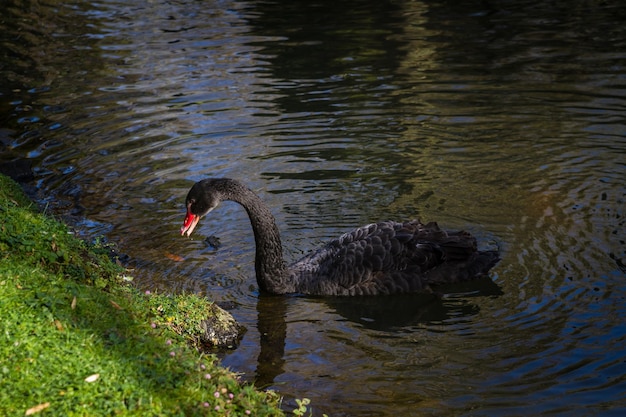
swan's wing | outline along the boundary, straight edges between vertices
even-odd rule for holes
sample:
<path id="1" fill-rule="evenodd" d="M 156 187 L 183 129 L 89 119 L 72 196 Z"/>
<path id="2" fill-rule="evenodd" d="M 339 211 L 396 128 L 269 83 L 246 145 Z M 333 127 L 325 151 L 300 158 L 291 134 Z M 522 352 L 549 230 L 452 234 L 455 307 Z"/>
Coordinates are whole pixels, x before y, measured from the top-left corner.
<path id="1" fill-rule="evenodd" d="M 429 272 L 436 269 L 448 259 L 457 260 L 468 259 L 476 250 L 475 240 L 465 232 L 450 234 L 440 229 L 435 223 L 423 224 L 417 221 L 404 223 L 386 222 L 367 225 L 345 234 L 327 244 L 319 250 L 303 258 L 291 267 L 306 274 L 308 270 L 316 272 L 303 280 L 309 288 L 302 288 L 302 292 L 351 295 L 358 294 L 378 294 L 412 292 L 428 289 L 429 282 L 425 279 Z"/>

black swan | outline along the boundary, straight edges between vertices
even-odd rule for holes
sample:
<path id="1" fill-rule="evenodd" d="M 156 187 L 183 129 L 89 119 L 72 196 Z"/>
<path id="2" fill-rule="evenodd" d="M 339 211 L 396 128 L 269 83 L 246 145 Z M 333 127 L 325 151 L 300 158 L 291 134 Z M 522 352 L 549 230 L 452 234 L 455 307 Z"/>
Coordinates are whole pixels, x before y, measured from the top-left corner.
<path id="1" fill-rule="evenodd" d="M 255 266 L 257 282 L 261 291 L 273 294 L 297 293 L 312 295 L 335 295 L 340 296 L 394 294 L 427 291 L 434 285 L 467 281 L 484 275 L 500 260 L 497 251 L 478 251 L 475 238 L 465 231 L 447 232 L 441 229 L 434 222 L 423 224 L 417 220 L 401 223 L 389 221 L 363 226 L 343 235 L 304 257 L 288 267 L 284 260 L 280 236 L 274 218 L 267 207 L 256 194 L 240 182 L 232 179 L 221 178 L 201 180 L 193 185 L 186 198 L 186 216 L 180 234 L 191 235 L 200 218 L 215 208 L 223 200 L 235 201 L 246 209 L 254 232 L 256 248 Z"/>

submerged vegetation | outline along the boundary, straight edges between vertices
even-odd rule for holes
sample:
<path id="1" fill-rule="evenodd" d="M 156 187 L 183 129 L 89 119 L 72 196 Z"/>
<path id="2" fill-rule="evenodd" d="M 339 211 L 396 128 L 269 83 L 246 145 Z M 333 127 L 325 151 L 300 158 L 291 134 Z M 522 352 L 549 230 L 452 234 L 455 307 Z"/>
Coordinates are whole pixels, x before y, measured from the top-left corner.
<path id="1" fill-rule="evenodd" d="M 234 373 L 219 366 L 215 355 L 198 351 L 209 342 L 201 335 L 206 333 L 207 317 L 215 308 L 209 301 L 193 295 L 171 296 L 143 293 L 125 283 L 124 269 L 110 259 L 108 247 L 89 245 L 75 237 L 65 225 L 39 212 L 12 180 L 0 175 L 0 358 L 0 415 L 29 415 L 41 412 L 46 415 L 134 415 L 149 416 L 182 415 L 281 416 L 280 399 L 274 392 L 262 392 L 247 384 L 241 383 Z"/>

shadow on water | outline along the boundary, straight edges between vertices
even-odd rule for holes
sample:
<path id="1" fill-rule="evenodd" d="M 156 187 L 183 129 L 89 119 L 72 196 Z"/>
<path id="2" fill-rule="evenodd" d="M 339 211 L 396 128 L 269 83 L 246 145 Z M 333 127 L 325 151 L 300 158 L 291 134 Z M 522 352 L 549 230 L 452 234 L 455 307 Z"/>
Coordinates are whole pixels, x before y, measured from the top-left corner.
<path id="1" fill-rule="evenodd" d="M 501 288 L 488 277 L 483 277 L 472 282 L 450 285 L 440 288 L 444 293 L 431 294 L 421 293 L 390 296 L 354 297 L 319 297 L 307 298 L 311 301 L 326 305 L 342 319 L 364 328 L 387 333 L 410 332 L 421 324 L 442 324 L 449 320 L 460 320 L 478 314 L 480 307 L 470 301 L 475 297 L 496 297 L 503 294 Z M 257 325 L 260 347 L 255 374 L 255 385 L 262 387 L 272 386 L 284 371 L 285 357 L 285 345 L 287 338 L 287 318 L 290 301 L 301 297 L 287 297 L 260 294 L 257 303 Z"/>
<path id="2" fill-rule="evenodd" d="M 377 297 L 351 297 L 323 298 L 324 302 L 345 319 L 369 329 L 391 332 L 422 323 L 441 323 L 451 318 L 468 317 L 477 314 L 480 310 L 479 306 L 471 302 L 472 297 L 489 296 L 498 296 L 503 294 L 501 288 L 489 278 L 485 277 L 469 283 L 451 285 L 437 289 L 443 292 L 435 294 L 411 294 Z"/>
<path id="3" fill-rule="evenodd" d="M 285 297 L 269 296 L 260 295 L 258 299 L 257 306 L 258 318 L 257 327 L 259 333 L 260 351 L 257 359 L 257 363 L 255 375 L 255 384 L 260 387 L 264 387 L 271 386 L 275 381 L 277 376 L 281 375 L 284 371 L 284 365 L 285 361 L 284 356 L 287 331 L 286 319 L 287 311 L 287 301 Z"/>

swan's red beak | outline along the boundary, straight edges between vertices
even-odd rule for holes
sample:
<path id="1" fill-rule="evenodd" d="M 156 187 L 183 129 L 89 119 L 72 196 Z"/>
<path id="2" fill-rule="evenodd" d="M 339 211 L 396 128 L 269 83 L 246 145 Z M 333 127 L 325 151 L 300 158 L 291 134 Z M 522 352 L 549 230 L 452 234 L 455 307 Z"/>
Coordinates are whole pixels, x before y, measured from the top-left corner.
<path id="1" fill-rule="evenodd" d="M 183 225 L 181 228 L 181 235 L 185 235 L 186 233 L 188 237 L 189 237 L 195 228 L 200 218 L 200 216 L 193 214 L 188 208 L 187 212 Z"/>

